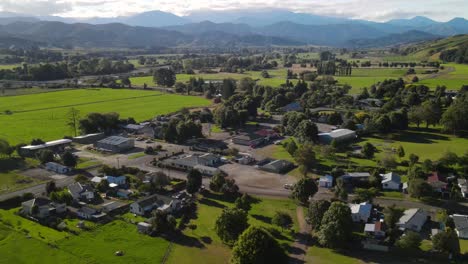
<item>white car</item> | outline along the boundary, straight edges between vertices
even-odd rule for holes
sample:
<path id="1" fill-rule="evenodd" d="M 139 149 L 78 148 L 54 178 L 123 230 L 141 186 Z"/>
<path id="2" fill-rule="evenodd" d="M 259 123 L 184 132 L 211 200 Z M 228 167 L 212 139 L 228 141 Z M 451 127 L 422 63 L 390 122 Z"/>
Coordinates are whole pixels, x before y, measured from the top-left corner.
<path id="1" fill-rule="evenodd" d="M 280 140 L 278 140 L 274 142 L 274 145 L 281 145 L 282 143 L 282 141 Z"/>
<path id="2" fill-rule="evenodd" d="M 294 185 L 292 184 L 284 184 L 284 188 L 288 190 L 289 190 L 293 189 Z"/>

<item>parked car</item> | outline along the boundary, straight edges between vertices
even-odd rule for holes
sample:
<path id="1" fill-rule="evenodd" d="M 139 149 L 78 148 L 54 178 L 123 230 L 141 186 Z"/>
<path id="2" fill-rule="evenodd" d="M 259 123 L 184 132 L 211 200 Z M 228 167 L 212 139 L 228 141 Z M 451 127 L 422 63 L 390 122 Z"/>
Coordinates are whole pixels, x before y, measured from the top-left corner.
<path id="1" fill-rule="evenodd" d="M 274 142 L 274 145 L 282 145 L 282 140 L 278 140 Z"/>
<path id="2" fill-rule="evenodd" d="M 288 190 L 289 190 L 293 189 L 294 185 L 292 184 L 284 184 L 284 188 Z"/>

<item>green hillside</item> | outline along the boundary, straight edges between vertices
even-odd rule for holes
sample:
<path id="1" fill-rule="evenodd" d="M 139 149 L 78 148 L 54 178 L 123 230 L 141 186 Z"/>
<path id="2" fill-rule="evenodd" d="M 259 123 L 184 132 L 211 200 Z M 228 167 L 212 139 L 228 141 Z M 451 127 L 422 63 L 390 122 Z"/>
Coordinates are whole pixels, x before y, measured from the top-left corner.
<path id="1" fill-rule="evenodd" d="M 468 34 L 463 35 L 459 35 L 447 38 L 421 43 L 414 45 L 409 46 L 405 49 L 409 52 L 408 56 L 416 58 L 423 60 L 435 61 L 439 60 L 440 52 L 447 50 L 456 48 L 464 44 L 468 44 Z"/>

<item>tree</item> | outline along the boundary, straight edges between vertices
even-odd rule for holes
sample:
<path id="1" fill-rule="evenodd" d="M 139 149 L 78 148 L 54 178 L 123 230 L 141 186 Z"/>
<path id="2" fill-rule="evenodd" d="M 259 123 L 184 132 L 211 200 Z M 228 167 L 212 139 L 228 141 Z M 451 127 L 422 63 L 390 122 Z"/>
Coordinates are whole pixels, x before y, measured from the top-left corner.
<path id="1" fill-rule="evenodd" d="M 108 191 L 109 189 L 109 183 L 106 179 L 102 179 L 98 184 L 97 186 L 97 190 L 102 193 L 104 193 Z"/>
<path id="2" fill-rule="evenodd" d="M 415 75 L 412 79 L 412 83 L 416 83 L 419 82 L 419 78 L 416 76 Z"/>
<path id="3" fill-rule="evenodd" d="M 316 124 L 309 120 L 304 120 L 299 123 L 299 124 L 295 131 L 294 136 L 301 142 L 317 142 L 318 138 L 318 128 Z"/>
<path id="4" fill-rule="evenodd" d="M 377 150 L 373 144 L 372 146 L 372 144 L 368 142 L 364 144 L 362 150 L 363 155 L 368 159 L 372 159 L 374 157 L 375 153 Z"/>
<path id="5" fill-rule="evenodd" d="M 81 112 L 73 107 L 69 109 L 66 115 L 66 121 L 67 126 L 71 129 L 74 134 L 75 138 L 77 135 L 77 131 L 79 127 L 80 113 Z"/>
<path id="6" fill-rule="evenodd" d="M 446 230 L 435 235 L 432 238 L 433 249 L 437 251 L 451 254 L 455 255 L 459 255 L 460 253 L 460 249 L 459 240 L 456 232 L 451 228 L 447 228 Z"/>
<path id="7" fill-rule="evenodd" d="M 240 197 L 238 197 L 235 201 L 235 207 L 239 209 L 241 209 L 247 212 L 251 209 L 252 197 L 249 195 L 245 193 Z"/>
<path id="8" fill-rule="evenodd" d="M 229 197 L 235 197 L 238 195 L 239 187 L 235 184 L 235 180 L 233 179 L 226 179 L 226 180 L 222 187 L 220 191 L 225 195 Z"/>
<path id="9" fill-rule="evenodd" d="M 262 77 L 265 78 L 270 78 L 270 76 L 268 72 L 269 71 L 263 70 L 261 74 Z"/>
<path id="10" fill-rule="evenodd" d="M 54 154 L 51 150 L 47 149 L 41 149 L 43 150 L 39 150 L 36 155 L 37 159 L 43 164 L 54 161 Z"/>
<path id="11" fill-rule="evenodd" d="M 232 252 L 232 256 L 230 260 L 231 264 L 247 264 L 281 263 L 287 263 L 287 256 L 283 248 L 279 245 L 277 241 L 268 231 L 261 227 L 251 226 L 240 236 L 238 241 L 235 245 Z"/>
<path id="12" fill-rule="evenodd" d="M 348 197 L 348 192 L 347 194 L 346 188 L 344 182 L 342 178 L 338 178 L 336 181 L 336 184 L 334 189 L 334 193 L 335 197 L 341 199 L 341 200 L 346 201 Z"/>
<path id="13" fill-rule="evenodd" d="M 56 189 L 56 183 L 54 181 L 50 181 L 46 183 L 45 189 L 47 194 L 49 194 L 55 191 L 56 191 L 57 187 Z"/>
<path id="14" fill-rule="evenodd" d="M 222 84 L 221 91 L 221 92 L 223 99 L 227 100 L 228 99 L 235 94 L 236 84 L 234 80 L 232 79 L 224 79 Z"/>
<path id="15" fill-rule="evenodd" d="M 293 223 L 292 218 L 288 213 L 277 211 L 274 215 L 272 219 L 272 223 L 277 226 L 281 227 L 282 230 L 290 228 L 292 224 Z"/>
<path id="16" fill-rule="evenodd" d="M 294 156 L 295 153 L 298 148 L 297 144 L 296 144 L 295 140 L 291 140 L 290 142 L 286 143 L 284 147 L 285 147 L 286 151 L 292 156 Z"/>
<path id="17" fill-rule="evenodd" d="M 198 192 L 202 184 L 202 175 L 198 170 L 194 169 L 193 169 L 188 173 L 187 178 L 187 192 L 191 194 Z"/>
<path id="18" fill-rule="evenodd" d="M 222 186 L 224 185 L 226 181 L 225 176 L 221 173 L 218 172 L 212 176 L 209 186 L 209 187 L 212 191 L 217 192 L 221 191 Z"/>
<path id="19" fill-rule="evenodd" d="M 296 150 L 294 158 L 295 160 L 301 168 L 305 177 L 307 174 L 316 164 L 316 158 L 315 153 L 313 150 L 313 146 L 309 143 L 307 143 L 302 145 Z"/>
<path id="20" fill-rule="evenodd" d="M 416 164 L 419 160 L 419 156 L 416 155 L 412 153 L 412 155 L 411 153 L 409 157 L 410 163 L 410 165 L 412 165 Z"/>
<path id="21" fill-rule="evenodd" d="M 387 239 L 390 244 L 393 245 L 398 237 L 400 233 L 399 229 L 396 225 L 403 214 L 404 211 L 402 209 L 398 208 L 393 204 L 393 205 L 387 207 L 383 210 L 384 216 L 384 220 L 387 226 Z"/>
<path id="22" fill-rule="evenodd" d="M 364 202 L 368 201 L 368 202 L 372 203 L 373 199 L 378 195 L 379 190 L 374 187 L 370 188 L 356 188 L 354 191 L 357 196 L 357 201 L 360 202 Z"/>
<path id="23" fill-rule="evenodd" d="M 407 250 L 416 250 L 420 247 L 422 240 L 421 236 L 417 233 L 412 231 L 407 231 L 396 243 L 396 245 L 401 248 Z"/>
<path id="24" fill-rule="evenodd" d="M 68 167 L 76 167 L 77 163 L 77 159 L 71 152 L 67 151 L 62 155 L 62 157 L 61 158 L 64 165 Z"/>
<path id="25" fill-rule="evenodd" d="M 400 145 L 397 150 L 397 153 L 400 158 L 402 158 L 406 155 L 405 154 L 404 148 Z"/>
<path id="26" fill-rule="evenodd" d="M 330 207 L 325 213 L 322 219 L 320 231 L 318 233 L 318 242 L 323 246 L 331 248 L 338 248 L 346 246 L 351 237 L 352 233 L 352 224 L 351 211 L 347 204 L 340 202 L 333 202 Z"/>
<path id="27" fill-rule="evenodd" d="M 156 84 L 161 85 L 168 87 L 171 87 L 175 84 L 176 80 L 176 76 L 175 72 L 171 69 L 163 68 L 159 68 L 161 69 L 158 69 L 154 72 L 153 79 Z"/>
<path id="28" fill-rule="evenodd" d="M 236 208 L 225 208 L 221 214 L 217 219 L 215 223 L 215 230 L 217 234 L 224 243 L 230 246 L 234 245 L 238 238 L 241 233 L 249 227 L 247 214 L 244 210 Z"/>
<path id="29" fill-rule="evenodd" d="M 409 181 L 408 187 L 408 191 L 411 196 L 412 197 L 417 198 L 428 197 L 432 196 L 433 192 L 432 186 L 428 183 L 422 179 L 413 179 Z"/>
<path id="30" fill-rule="evenodd" d="M 306 204 L 309 198 L 313 196 L 317 193 L 318 189 L 318 188 L 314 180 L 309 178 L 301 178 L 294 186 L 291 195 L 292 198 L 304 204 Z"/>
<path id="31" fill-rule="evenodd" d="M 309 205 L 308 215 L 309 223 L 313 229 L 317 231 L 321 229 L 320 228 L 323 216 L 325 213 L 329 208 L 331 204 L 329 201 L 325 200 L 313 200 Z"/>
<path id="32" fill-rule="evenodd" d="M 466 118 L 468 115 L 468 93 L 464 92 L 459 96 L 457 98 L 447 109 L 442 116 L 441 122 L 445 130 L 450 132 L 457 133 L 464 130 L 468 130 L 468 118 Z"/>
<path id="33" fill-rule="evenodd" d="M 121 79 L 121 81 L 122 85 L 127 86 L 129 88 L 131 88 L 131 80 L 127 77 L 125 77 Z"/>
<path id="34" fill-rule="evenodd" d="M 157 235 L 165 232 L 172 231 L 176 228 L 175 227 L 176 223 L 174 218 L 169 215 L 165 212 L 158 210 L 154 210 L 152 213 L 153 217 L 150 219 L 151 231 L 152 235 Z"/>

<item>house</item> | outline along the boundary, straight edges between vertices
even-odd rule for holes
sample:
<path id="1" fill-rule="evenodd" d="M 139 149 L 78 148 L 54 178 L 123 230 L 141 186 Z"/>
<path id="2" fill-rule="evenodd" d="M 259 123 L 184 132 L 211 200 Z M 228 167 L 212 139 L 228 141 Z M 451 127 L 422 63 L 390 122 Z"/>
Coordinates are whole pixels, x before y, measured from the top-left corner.
<path id="1" fill-rule="evenodd" d="M 404 182 L 402 185 L 402 191 L 404 194 L 408 194 L 408 182 Z"/>
<path id="2" fill-rule="evenodd" d="M 87 206 L 83 206 L 76 211 L 77 216 L 80 218 L 90 220 L 99 220 L 103 219 L 106 215 L 105 213 L 100 212 L 96 209 Z"/>
<path id="3" fill-rule="evenodd" d="M 376 221 L 378 222 L 365 224 L 364 233 L 367 235 L 378 239 L 385 238 L 385 232 L 383 229 L 383 222 L 381 221 Z"/>
<path id="4" fill-rule="evenodd" d="M 144 222 L 140 222 L 137 224 L 137 228 L 138 232 L 145 234 L 149 233 L 150 229 L 151 229 L 151 225 L 148 223 Z"/>
<path id="5" fill-rule="evenodd" d="M 247 165 L 252 163 L 256 160 L 252 157 L 252 155 L 248 153 L 240 153 L 235 157 L 232 159 L 237 163 L 244 165 Z"/>
<path id="6" fill-rule="evenodd" d="M 280 137 L 278 133 L 275 130 L 271 129 L 262 129 L 257 131 L 256 130 L 255 134 L 264 138 L 264 141 L 268 141 L 273 140 Z"/>
<path id="7" fill-rule="evenodd" d="M 104 176 L 103 179 L 107 180 L 110 186 L 110 184 L 114 184 L 118 186 L 121 186 L 126 184 L 126 176 Z"/>
<path id="8" fill-rule="evenodd" d="M 122 127 L 128 133 L 139 135 L 143 135 L 147 137 L 154 138 L 155 136 L 155 131 L 153 128 L 151 123 L 147 122 L 146 123 L 134 124 L 128 124 Z"/>
<path id="9" fill-rule="evenodd" d="M 193 139 L 186 141 L 188 142 L 186 143 L 191 145 L 191 149 L 196 151 L 211 152 L 220 152 L 228 148 L 228 144 L 221 140 L 209 139 L 201 138 L 199 139 Z"/>
<path id="10" fill-rule="evenodd" d="M 352 141 L 357 138 L 356 132 L 352 130 L 346 129 L 337 129 L 327 133 L 320 133 L 318 134 L 319 140 L 322 144 L 330 144 L 333 140 L 338 143 L 343 143 Z"/>
<path id="11" fill-rule="evenodd" d="M 367 223 L 371 213 L 372 208 L 372 204 L 365 202 L 364 203 L 356 204 L 349 204 L 349 206 L 351 210 L 351 214 L 353 222 L 362 222 Z"/>
<path id="12" fill-rule="evenodd" d="M 333 180 L 334 180 L 332 176 L 330 175 L 326 175 L 321 177 L 320 176 L 319 183 L 319 187 L 328 188 L 334 187 L 333 186 Z"/>
<path id="13" fill-rule="evenodd" d="M 264 143 L 265 139 L 264 137 L 256 134 L 245 134 L 237 136 L 233 138 L 232 139 L 232 143 L 235 144 L 239 145 L 248 146 L 252 148 L 255 148 Z"/>
<path id="14" fill-rule="evenodd" d="M 427 179 L 427 183 L 429 183 L 432 187 L 435 192 L 442 193 L 442 194 L 448 192 L 446 179 L 437 172 L 433 172 Z"/>
<path id="15" fill-rule="evenodd" d="M 468 183 L 466 179 L 458 179 L 457 182 L 458 186 L 460 189 L 461 193 L 464 198 L 467 198 L 468 196 Z"/>
<path id="16" fill-rule="evenodd" d="M 262 161 L 257 166 L 257 167 L 262 170 L 274 173 L 279 173 L 277 174 L 285 173 L 290 170 L 294 167 L 294 163 L 284 160 L 273 160 L 267 159 Z"/>
<path id="17" fill-rule="evenodd" d="M 71 145 L 72 141 L 73 140 L 67 139 L 59 139 L 61 140 L 50 141 L 43 144 L 37 145 L 30 145 L 21 147 L 19 151 L 20 153 L 18 154 L 29 157 L 34 157 L 36 153 L 40 150 L 45 149 L 49 149 L 53 151 L 54 152 L 63 152 L 67 146 Z"/>
<path id="18" fill-rule="evenodd" d="M 428 218 L 428 214 L 426 212 L 419 208 L 411 208 L 413 209 L 409 209 L 405 210 L 403 216 L 401 217 L 396 225 L 398 226 L 400 230 L 404 231 L 407 230 L 411 230 L 416 232 L 420 232 L 423 226 L 426 222 Z"/>
<path id="19" fill-rule="evenodd" d="M 130 190 L 126 189 L 118 189 L 116 193 L 117 197 L 125 199 L 127 199 L 134 193 Z"/>
<path id="20" fill-rule="evenodd" d="M 95 133 L 93 134 L 82 135 L 80 136 L 74 137 L 73 136 L 72 141 L 76 143 L 85 145 L 89 144 L 93 144 L 98 141 L 106 137 L 104 133 Z"/>
<path id="21" fill-rule="evenodd" d="M 455 225 L 455 230 L 457 233 L 458 237 L 464 239 L 468 239 L 468 217 L 467 215 L 463 215 L 455 214 L 451 216 L 454 221 Z"/>
<path id="22" fill-rule="evenodd" d="M 382 178 L 382 186 L 383 190 L 393 190 L 398 191 L 400 190 L 401 182 L 401 177 L 397 174 L 393 172 L 389 172 L 391 173 L 384 174 L 380 174 L 380 175 Z"/>
<path id="23" fill-rule="evenodd" d="M 89 201 L 94 199 L 95 198 L 94 193 L 94 188 L 90 185 L 84 184 L 78 183 L 80 182 L 76 182 L 68 186 L 68 190 L 71 195 L 72 195 L 73 199 L 77 201 L 82 200 Z"/>
<path id="24" fill-rule="evenodd" d="M 135 202 L 130 205 L 130 212 L 137 215 L 144 215 L 150 212 L 155 209 L 170 213 L 176 212 L 179 208 L 180 201 L 178 199 L 174 199 L 170 197 L 155 194 L 141 199 Z"/>
<path id="25" fill-rule="evenodd" d="M 99 183 L 106 178 L 103 177 L 96 176 L 92 178 L 91 181 L 91 182 L 95 184 L 99 184 Z"/>
<path id="26" fill-rule="evenodd" d="M 352 173 L 348 173 L 340 177 L 346 183 L 353 183 L 363 181 L 368 181 L 371 175 L 367 172 L 354 172 Z"/>
<path id="27" fill-rule="evenodd" d="M 290 112 L 294 111 L 301 112 L 303 111 L 303 109 L 299 102 L 293 102 L 283 107 L 279 108 L 279 111 L 284 112 Z"/>
<path id="28" fill-rule="evenodd" d="M 57 213 L 62 213 L 66 211 L 66 205 L 64 204 L 51 202 L 48 198 L 43 197 L 39 197 L 23 202 L 21 205 L 23 213 L 29 216 L 36 217 L 41 219 L 46 218 L 52 214 Z"/>
<path id="29" fill-rule="evenodd" d="M 218 168 L 201 165 L 197 165 L 193 167 L 204 175 L 211 176 L 215 176 L 213 175 L 223 172 Z"/>
<path id="30" fill-rule="evenodd" d="M 117 136 L 113 136 L 106 138 L 99 141 L 94 144 L 94 146 L 98 149 L 115 153 L 118 153 L 126 151 L 131 149 L 134 148 L 135 144 L 134 139 Z"/>
<path id="31" fill-rule="evenodd" d="M 101 211 L 109 215 L 114 215 L 119 213 L 128 212 L 129 205 L 126 203 L 120 201 L 116 201 L 114 200 L 100 205 L 100 211 Z"/>
<path id="32" fill-rule="evenodd" d="M 49 162 L 45 164 L 47 170 L 55 172 L 61 174 L 66 174 L 71 172 L 72 170 L 72 168 L 68 167 L 58 163 L 54 162 Z"/>

